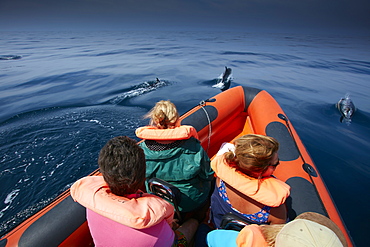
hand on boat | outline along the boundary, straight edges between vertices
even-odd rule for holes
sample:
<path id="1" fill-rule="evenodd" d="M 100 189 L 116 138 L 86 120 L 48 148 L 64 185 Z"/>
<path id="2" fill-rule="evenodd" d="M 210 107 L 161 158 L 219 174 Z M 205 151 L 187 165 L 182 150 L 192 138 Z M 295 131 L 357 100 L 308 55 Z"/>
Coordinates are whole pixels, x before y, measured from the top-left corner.
<path id="1" fill-rule="evenodd" d="M 174 219 L 172 222 L 172 228 L 171 226 L 172 230 L 177 230 L 179 227 L 180 226 L 178 222 L 179 220 L 178 219 Z"/>

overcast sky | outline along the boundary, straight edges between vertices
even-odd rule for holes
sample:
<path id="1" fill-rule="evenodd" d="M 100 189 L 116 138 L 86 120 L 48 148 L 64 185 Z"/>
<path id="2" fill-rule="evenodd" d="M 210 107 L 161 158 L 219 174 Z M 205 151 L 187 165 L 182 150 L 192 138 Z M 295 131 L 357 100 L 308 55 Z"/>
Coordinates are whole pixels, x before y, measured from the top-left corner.
<path id="1" fill-rule="evenodd" d="M 263 30 L 310 30 L 349 31 L 360 30 L 370 33 L 370 0 L 0 0 L 0 31 L 15 30 L 122 30 L 140 29 L 157 30 L 161 29 L 168 30 L 205 30 L 209 29 L 224 30 L 241 30 L 250 31 L 258 29 Z"/>

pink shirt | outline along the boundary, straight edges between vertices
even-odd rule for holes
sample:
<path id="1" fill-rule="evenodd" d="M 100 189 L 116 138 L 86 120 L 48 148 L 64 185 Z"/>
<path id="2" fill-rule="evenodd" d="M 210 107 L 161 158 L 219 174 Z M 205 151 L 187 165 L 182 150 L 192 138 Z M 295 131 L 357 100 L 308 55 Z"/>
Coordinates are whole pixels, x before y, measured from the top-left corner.
<path id="1" fill-rule="evenodd" d="M 124 225 L 107 218 L 87 208 L 87 219 L 89 228 L 96 247 L 103 246 L 126 246 L 135 247 L 133 246 L 142 247 L 156 246 L 161 247 L 172 246 L 174 239 L 174 233 L 168 223 L 164 220 L 157 224 L 148 228 L 142 229 L 135 229 Z"/>

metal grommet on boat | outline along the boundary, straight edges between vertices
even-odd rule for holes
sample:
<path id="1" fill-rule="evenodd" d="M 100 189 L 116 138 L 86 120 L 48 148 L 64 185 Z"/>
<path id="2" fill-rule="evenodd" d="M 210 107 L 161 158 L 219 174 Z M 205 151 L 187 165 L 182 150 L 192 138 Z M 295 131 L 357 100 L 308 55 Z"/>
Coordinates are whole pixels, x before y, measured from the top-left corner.
<path id="1" fill-rule="evenodd" d="M 311 164 L 304 163 L 302 166 L 303 168 L 310 176 L 317 177 L 317 173 L 313 166 L 309 165 Z"/>

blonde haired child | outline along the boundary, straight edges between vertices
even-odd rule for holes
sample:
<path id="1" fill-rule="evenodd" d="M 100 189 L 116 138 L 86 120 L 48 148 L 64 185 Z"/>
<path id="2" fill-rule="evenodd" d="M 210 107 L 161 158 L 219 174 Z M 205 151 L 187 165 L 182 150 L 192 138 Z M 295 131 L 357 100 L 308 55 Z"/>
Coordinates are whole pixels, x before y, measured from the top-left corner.
<path id="1" fill-rule="evenodd" d="M 150 126 L 141 127 L 136 130 L 136 136 L 144 140 L 140 145 L 144 150 L 146 158 L 146 178 L 149 179 L 153 177 L 159 178 L 166 181 L 179 188 L 181 195 L 181 200 L 179 204 L 180 211 L 184 214 L 197 212 L 205 212 L 209 205 L 209 198 L 211 190 L 211 184 L 214 178 L 212 169 L 210 167 L 210 159 L 198 140 L 198 134 L 194 127 L 185 125 L 180 125 L 179 115 L 175 105 L 172 102 L 163 100 L 156 103 L 154 107 L 144 116 L 150 119 Z M 200 221 L 204 214 L 200 213 L 198 218 Z"/>
<path id="2" fill-rule="evenodd" d="M 149 118 L 150 120 L 150 125 L 155 126 L 160 129 L 164 129 L 177 127 L 179 116 L 176 106 L 170 101 L 160 100 L 162 101 L 157 102 L 155 106 L 145 115 L 145 118 Z"/>

